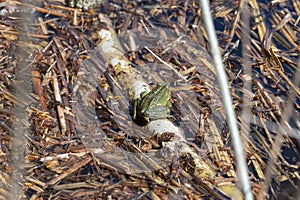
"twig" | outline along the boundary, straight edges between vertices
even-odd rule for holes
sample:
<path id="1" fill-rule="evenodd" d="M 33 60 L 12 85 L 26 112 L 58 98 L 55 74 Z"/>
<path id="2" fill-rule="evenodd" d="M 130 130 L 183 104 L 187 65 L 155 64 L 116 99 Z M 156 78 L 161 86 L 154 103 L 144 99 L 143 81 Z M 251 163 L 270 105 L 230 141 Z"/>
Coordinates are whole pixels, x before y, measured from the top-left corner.
<path id="1" fill-rule="evenodd" d="M 0 30 L 1 34 L 8 34 L 21 35 L 30 37 L 34 37 L 43 39 L 47 39 L 51 36 L 38 34 L 29 33 L 31 34 L 16 32 L 18 31 L 5 30 L 1 30 L 1 32 Z"/>
<path id="2" fill-rule="evenodd" d="M 176 69 L 169 64 L 164 61 L 152 51 L 146 46 L 145 47 L 146 51 L 147 50 L 156 58 L 161 62 L 171 69 L 171 70 L 177 74 L 178 76 L 179 77 L 186 82 L 186 80 L 179 72 L 178 73 Z"/>
<path id="3" fill-rule="evenodd" d="M 43 13 L 50 15 L 52 15 L 65 18 L 70 18 L 72 17 L 63 13 L 51 10 L 46 9 L 39 7 L 24 3 L 21 5 L 28 7 L 33 8 L 35 11 Z"/>
<path id="4" fill-rule="evenodd" d="M 73 173 L 90 162 L 93 159 L 89 156 L 84 158 L 79 162 L 74 165 L 74 166 L 67 170 L 63 173 L 49 181 L 47 184 L 48 185 L 53 185 L 57 183 L 59 181 L 66 177 L 72 173 Z"/>
<path id="5" fill-rule="evenodd" d="M 57 111 L 60 124 L 61 130 L 63 133 L 66 132 L 67 128 L 66 129 L 66 124 L 64 111 L 62 105 L 61 107 L 62 101 L 60 93 L 59 85 L 56 74 L 53 69 L 53 74 L 52 81 L 54 93 L 55 99 L 56 102 L 60 104 L 58 105 L 57 106 Z"/>
<path id="6" fill-rule="evenodd" d="M 41 76 L 40 72 L 36 69 L 35 69 L 31 71 L 32 77 L 33 90 L 34 90 L 37 95 L 38 95 L 41 106 L 44 111 L 48 108 L 47 107 L 43 93 L 43 89 L 41 85 Z"/>

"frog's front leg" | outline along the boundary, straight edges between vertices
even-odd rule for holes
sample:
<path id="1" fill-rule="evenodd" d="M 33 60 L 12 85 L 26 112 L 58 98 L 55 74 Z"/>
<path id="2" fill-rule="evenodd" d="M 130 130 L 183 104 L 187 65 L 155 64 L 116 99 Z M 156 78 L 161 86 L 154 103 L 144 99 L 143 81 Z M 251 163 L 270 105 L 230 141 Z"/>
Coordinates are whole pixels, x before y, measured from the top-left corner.
<path id="1" fill-rule="evenodd" d="M 166 106 L 163 106 L 159 105 L 154 107 L 153 107 L 145 112 L 146 117 L 150 119 L 151 120 L 164 119 L 170 117 L 170 107 Z"/>

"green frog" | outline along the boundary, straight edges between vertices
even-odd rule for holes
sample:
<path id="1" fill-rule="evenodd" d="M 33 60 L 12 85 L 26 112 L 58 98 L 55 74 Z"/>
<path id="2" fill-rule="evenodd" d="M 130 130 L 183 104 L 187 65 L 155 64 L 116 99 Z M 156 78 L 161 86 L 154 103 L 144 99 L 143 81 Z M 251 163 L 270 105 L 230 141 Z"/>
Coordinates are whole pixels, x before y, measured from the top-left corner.
<path id="1" fill-rule="evenodd" d="M 163 119 L 169 117 L 170 117 L 170 110 L 171 104 L 169 100 L 171 96 L 171 91 L 168 85 L 169 84 L 159 84 L 149 92 L 143 92 L 140 96 L 140 98 L 134 100 L 133 103 L 132 117 L 134 121 L 141 121 L 143 125 L 144 124 L 147 124 L 150 120 Z"/>

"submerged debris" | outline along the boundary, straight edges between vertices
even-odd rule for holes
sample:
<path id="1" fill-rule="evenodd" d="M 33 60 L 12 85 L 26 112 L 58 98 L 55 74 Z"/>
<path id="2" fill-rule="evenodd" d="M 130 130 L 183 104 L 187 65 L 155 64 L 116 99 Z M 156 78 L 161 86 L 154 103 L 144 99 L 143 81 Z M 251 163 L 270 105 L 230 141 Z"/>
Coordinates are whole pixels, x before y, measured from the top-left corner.
<path id="1" fill-rule="evenodd" d="M 209 55 L 209 47 L 201 18 L 201 9 L 197 1 L 105 1 L 90 9 L 83 7 L 71 8 L 61 2 L 49 0 L 42 2 L 2 2 L 0 9 L 0 51 L 1 55 L 0 64 L 0 143 L 0 199 L 11 197 L 23 199 L 85 199 L 124 199 L 128 198 L 147 199 L 226 199 L 238 192 L 234 185 L 237 180 L 230 139 L 212 62 Z M 299 182 L 299 128 L 299 95 L 299 5 L 297 1 L 268 3 L 252 0 L 243 6 L 237 1 L 211 2 L 212 13 L 214 17 L 221 50 L 231 86 L 231 90 L 242 136 L 244 140 L 252 189 L 256 199 L 292 198 L 296 193 Z M 143 127 L 133 123 L 130 113 L 132 96 L 117 77 L 123 74 L 109 66 L 97 44 L 102 41 L 94 34 L 96 30 L 114 28 L 125 52 L 122 56 L 130 61 L 140 77 L 153 87 L 162 82 L 169 82 L 171 89 L 171 122 L 183 130 L 186 145 L 212 169 L 214 175 L 209 178 L 193 177 L 190 172 L 196 169 L 189 154 L 168 156 L 167 147 L 178 137 L 171 132 L 166 132 L 161 135 L 152 135 Z M 248 37 L 250 46 L 242 46 L 248 42 L 244 37 L 242 15 L 244 10 L 248 11 L 250 24 Z M 22 92 L 22 83 L 19 74 L 29 78 L 32 90 Z M 29 24 L 23 13 L 32 13 L 34 22 Z M 19 119 L 16 108 L 21 108 L 27 116 Z M 19 72 L 17 66 L 20 62 L 24 62 L 24 69 Z M 105 17 L 112 21 L 112 27 L 106 26 Z M 16 134 L 21 132 L 26 141 L 19 140 Z M 10 194 L 16 184 L 20 193 Z M 22 124 L 21 129 L 16 129 L 16 124 Z M 12 149 L 17 143 L 20 149 Z M 25 32 L 20 28 L 25 24 Z M 11 183 L 18 180 L 17 184 Z"/>

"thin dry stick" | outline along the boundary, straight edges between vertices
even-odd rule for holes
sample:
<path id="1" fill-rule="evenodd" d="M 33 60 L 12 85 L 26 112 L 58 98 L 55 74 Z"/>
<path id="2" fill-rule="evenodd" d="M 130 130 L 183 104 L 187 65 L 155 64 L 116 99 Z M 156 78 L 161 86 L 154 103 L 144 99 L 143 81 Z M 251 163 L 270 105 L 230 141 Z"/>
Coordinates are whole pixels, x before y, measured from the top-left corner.
<path id="1" fill-rule="evenodd" d="M 65 18 L 71 18 L 71 16 L 69 15 L 67 15 L 63 13 L 51 10 L 46 9 L 36 6 L 31 5 L 31 4 L 24 3 L 20 5 L 23 5 L 21 6 L 33 8 L 35 11 L 43 13 L 50 15 L 52 15 Z"/>
<path id="2" fill-rule="evenodd" d="M 186 82 L 186 79 L 173 67 L 169 64 L 164 61 L 152 51 L 146 46 L 145 47 L 146 51 L 147 50 L 156 58 L 161 62 L 171 69 L 171 70 L 177 74 L 178 76 L 179 77 Z"/>
<path id="3" fill-rule="evenodd" d="M 230 45 L 235 33 L 236 33 L 236 31 L 240 17 L 241 11 L 243 10 L 244 4 L 244 2 L 246 1 L 242 0 L 239 3 L 239 7 L 236 13 L 235 18 L 233 22 L 232 28 L 229 35 L 230 37 L 229 36 L 230 40 L 228 42 L 227 47 L 226 45 L 225 49 L 228 49 L 229 45 Z"/>
<path id="4" fill-rule="evenodd" d="M 240 138 L 236 119 L 234 110 L 232 106 L 232 102 L 231 98 L 227 79 L 223 65 L 221 56 L 218 44 L 214 26 L 212 18 L 210 14 L 210 9 L 209 4 L 207 0 L 199 0 L 202 9 L 203 15 L 203 19 L 205 23 L 206 31 L 208 35 L 209 42 L 211 49 L 213 60 L 216 68 L 218 81 L 221 89 L 222 95 L 227 117 L 232 139 L 233 144 L 233 148 L 236 156 L 236 162 L 238 174 L 240 178 L 242 190 L 246 200 L 253 200 L 253 197 L 248 175 L 248 171 L 242 142 Z"/>
<path id="5" fill-rule="evenodd" d="M 82 160 L 81 161 L 77 163 L 69 169 L 65 171 L 65 172 L 54 178 L 50 180 L 47 184 L 47 185 L 51 185 L 55 184 L 59 181 L 63 179 L 69 175 L 73 173 L 89 163 L 92 159 L 89 155 L 88 157 L 82 158 Z"/>
<path id="6" fill-rule="evenodd" d="M 11 34 L 18 35 L 22 35 L 30 37 L 34 37 L 43 39 L 47 39 L 51 36 L 38 34 L 28 33 L 23 33 L 15 31 L 9 30 L 1 30 L 0 33 L 3 34 Z"/>
<path id="7" fill-rule="evenodd" d="M 66 123 L 64 111 L 61 105 L 62 103 L 62 101 L 60 93 L 59 85 L 56 74 L 53 69 L 53 76 L 52 81 L 54 93 L 56 103 L 57 102 L 59 102 L 60 105 L 57 105 L 57 111 L 59 119 L 61 131 L 64 133 L 67 129 L 66 127 Z"/>

